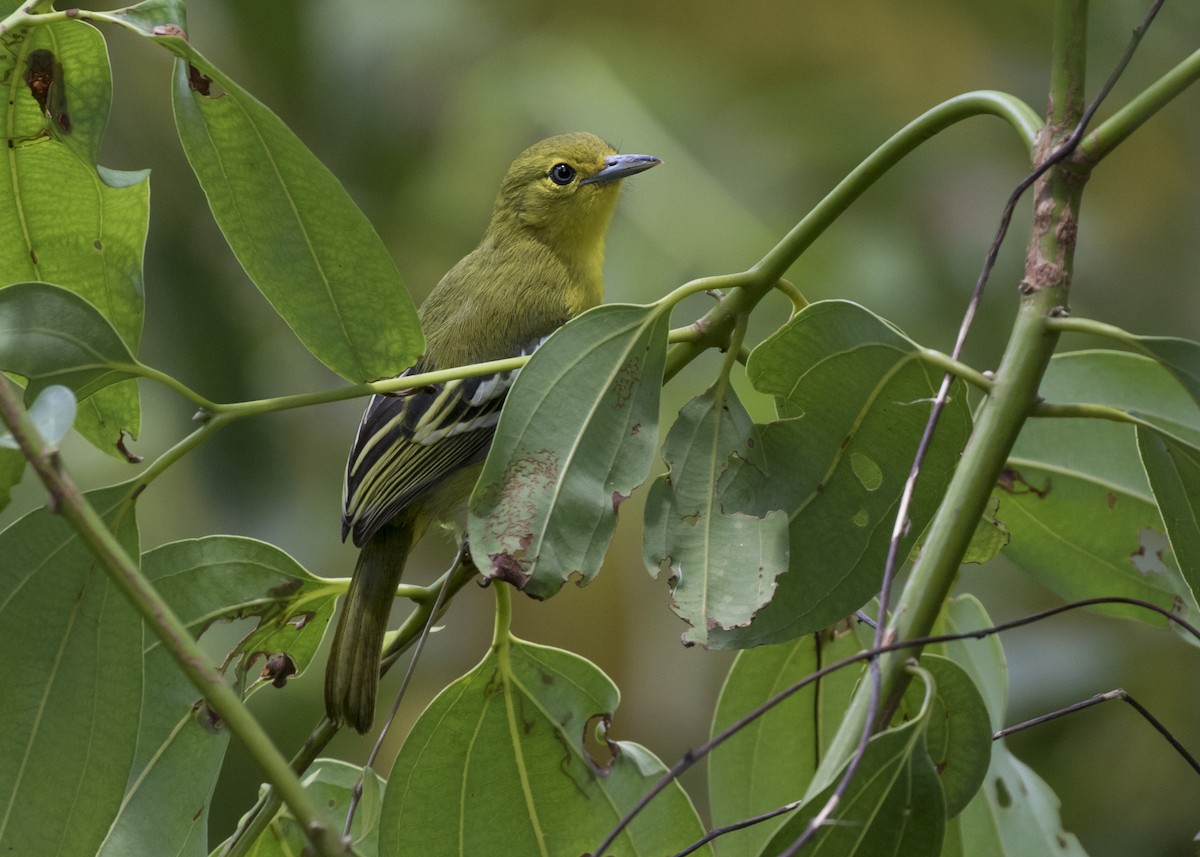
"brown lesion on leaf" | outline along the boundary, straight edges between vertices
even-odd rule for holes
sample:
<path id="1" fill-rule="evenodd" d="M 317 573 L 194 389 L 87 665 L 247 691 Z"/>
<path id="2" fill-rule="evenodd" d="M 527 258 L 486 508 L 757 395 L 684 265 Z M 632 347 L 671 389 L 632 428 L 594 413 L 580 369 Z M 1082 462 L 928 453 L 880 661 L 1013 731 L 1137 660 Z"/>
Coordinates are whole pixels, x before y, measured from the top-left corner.
<path id="1" fill-rule="evenodd" d="M 607 713 L 597 713 L 588 718 L 584 725 L 581 746 L 584 759 L 592 773 L 602 777 L 608 775 L 620 754 L 619 746 L 607 736 L 611 725 L 611 715 Z"/>
<path id="2" fill-rule="evenodd" d="M 209 706 L 205 700 L 201 699 L 196 702 L 193 706 L 193 711 L 197 712 L 197 719 L 201 726 L 211 733 L 217 734 L 224 730 L 224 722 L 219 712 Z"/>
<path id="3" fill-rule="evenodd" d="M 641 373 L 642 363 L 641 359 L 637 357 L 631 357 L 617 370 L 609 390 L 613 410 L 619 410 L 625 407 L 632 398 L 636 390 Z"/>
<path id="4" fill-rule="evenodd" d="M 268 658 L 260 675 L 260 679 L 269 680 L 274 687 L 281 688 L 285 686 L 289 678 L 297 673 L 297 668 L 295 662 L 287 653 L 279 652 Z"/>
<path id="5" fill-rule="evenodd" d="M 532 575 L 525 567 L 522 560 L 507 552 L 503 552 L 489 555 L 491 563 L 492 577 L 508 583 L 519 589 L 523 590 Z"/>
<path id="6" fill-rule="evenodd" d="M 535 522 L 538 516 L 539 498 L 559 480 L 560 465 L 557 453 L 550 449 L 543 449 L 512 460 L 499 483 L 493 483 L 485 489 L 485 505 L 491 509 L 487 514 L 490 534 L 495 541 L 507 549 L 489 555 L 493 576 L 523 589 L 528 581 L 533 559 L 526 554 L 533 544 Z"/>
<path id="7" fill-rule="evenodd" d="M 187 34 L 183 27 L 176 23 L 168 23 L 155 26 L 151 31 L 153 36 L 177 37 L 186 40 Z"/>
<path id="8" fill-rule="evenodd" d="M 630 496 L 629 494 L 623 494 L 618 491 L 612 491 L 612 506 L 614 514 L 618 514 L 619 508 Z"/>
<path id="9" fill-rule="evenodd" d="M 212 79 L 190 63 L 188 65 L 188 78 L 189 88 L 193 91 L 204 97 L 214 97 L 211 92 Z"/>
<path id="10" fill-rule="evenodd" d="M 1045 485 L 1040 489 L 1033 485 L 1023 478 L 1019 471 L 1014 468 L 1004 468 L 997 479 L 997 486 L 1000 490 L 1013 495 L 1031 494 L 1043 500 L 1050 492 L 1052 485 L 1051 480 L 1047 478 Z"/>
<path id="11" fill-rule="evenodd" d="M 134 440 L 133 435 L 126 430 L 122 428 L 115 445 L 117 450 L 124 458 L 127 463 L 136 464 L 143 462 L 143 456 L 137 454 L 128 449 L 126 439 Z"/>
<path id="12" fill-rule="evenodd" d="M 51 51 L 44 49 L 32 51 L 28 57 L 25 79 L 32 96 L 45 116 L 58 131 L 68 134 L 72 131 L 72 122 L 69 116 L 63 67 Z"/>

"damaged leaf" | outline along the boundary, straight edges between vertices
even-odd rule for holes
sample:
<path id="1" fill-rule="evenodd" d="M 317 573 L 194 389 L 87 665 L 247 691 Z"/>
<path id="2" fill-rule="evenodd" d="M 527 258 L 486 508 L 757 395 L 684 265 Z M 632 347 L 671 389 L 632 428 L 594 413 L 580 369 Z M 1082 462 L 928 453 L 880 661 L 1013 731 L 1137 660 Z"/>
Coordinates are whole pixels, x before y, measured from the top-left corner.
<path id="1" fill-rule="evenodd" d="M 73 20 L 17 31 L 6 38 L 7 51 L 0 53 L 0 69 L 10 84 L 10 95 L 0 106 L 9 140 L 0 196 L 10 201 L 0 213 L 0 268 L 4 273 L 0 285 L 36 281 L 53 283 L 80 296 L 98 310 L 130 353 L 136 352 L 143 321 L 143 259 L 149 216 L 148 171 L 127 172 L 100 167 L 96 160 L 111 104 L 111 74 L 104 39 L 97 30 Z M 75 428 L 102 451 L 120 458 L 116 445 L 123 429 L 135 438 L 141 421 L 137 385 L 130 381 L 101 390 L 81 401 Z"/>
<path id="2" fill-rule="evenodd" d="M 993 854 L 1026 857 L 1087 857 L 1076 837 L 1064 830 L 1060 815 L 1060 802 L 1045 782 L 1011 753 L 1002 739 L 991 742 L 989 764 L 981 786 L 961 813 L 949 822 L 943 855 Z M 962 639 L 938 646 L 968 674 L 984 700 L 992 732 L 1003 728 L 1007 719 L 1008 671 L 1000 636 L 995 635 L 980 639 Z M 968 595 L 951 599 L 946 616 L 946 630 L 953 633 L 965 633 L 992 626 L 993 622 L 977 599 Z"/>
<path id="3" fill-rule="evenodd" d="M 1193 619 L 1197 616 L 1194 596 L 1182 577 L 1176 557 L 1166 550 L 1166 531 L 1138 451 L 1135 427 L 1109 420 L 1052 418 L 1027 420 L 1011 454 L 1006 476 L 997 487 L 1001 516 L 1013 537 L 1003 552 L 1011 560 L 1066 601 L 1101 596 L 1122 596 L 1149 601 Z M 1200 408 L 1161 365 L 1151 359 L 1123 352 L 1081 351 L 1054 356 L 1039 391 L 1048 402 L 1089 402 L 1130 411 L 1186 442 L 1200 443 Z M 1096 609 L 1160 626 L 1167 620 L 1133 606 L 1113 605 Z"/>
<path id="4" fill-rule="evenodd" d="M 331 612 L 335 594 L 275 547 L 248 538 L 215 536 L 163 545 L 143 555 L 143 572 L 176 615 L 199 637 L 214 621 L 259 616 L 259 624 L 227 658 L 226 664 L 236 660 L 237 685 L 258 679 L 252 690 L 270 682 L 280 686 L 292 673 L 307 666 Z M 201 857 L 208 853 L 206 823 L 208 805 L 230 738 L 218 715 L 199 700 L 197 692 L 150 629 L 143 626 L 144 673 L 153 692 L 143 698 L 134 768 L 127 792 L 98 857 L 119 857 L 130 854 L 175 854 Z M 299 617 L 320 617 L 307 631 Z"/>
<path id="5" fill-rule="evenodd" d="M 291 557 L 273 545 L 243 537 L 219 535 L 165 544 L 145 554 L 143 562 L 147 575 L 197 637 L 213 622 L 256 617 L 259 623 L 227 657 L 226 663 L 236 663 L 237 685 L 244 688 L 247 680 L 259 682 L 250 690 L 303 672 L 311 661 L 333 611 L 341 587 L 312 576 Z"/>
<path id="6" fill-rule="evenodd" d="M 665 771 L 663 764 L 640 744 L 612 740 L 608 727 L 599 735 L 606 759 L 592 759 L 593 730 L 615 712 L 619 694 L 609 678 L 591 663 L 571 653 L 506 637 L 472 671 L 443 690 L 423 713 L 406 740 L 389 775 L 380 824 L 380 857 L 491 857 L 497 853 L 575 855 L 589 853 Z M 616 857 L 655 857 L 676 852 L 702 835 L 701 823 L 682 788 L 674 782 L 639 814 L 606 854 Z M 710 847 L 695 852 L 711 856 Z"/>
<path id="7" fill-rule="evenodd" d="M 887 322 L 858 305 L 844 301 L 824 301 L 809 305 L 752 352 L 746 372 L 756 389 L 774 396 L 780 419 L 758 428 L 762 463 L 732 466 L 721 496 L 736 508 L 758 516 L 780 508 L 789 515 L 789 569 L 780 577 L 773 597 L 748 627 L 710 632 L 709 648 L 737 648 L 787 640 L 828 625 L 862 606 L 878 589 L 898 504 L 942 374 L 921 364 L 917 346 Z M 908 552 L 929 520 L 951 476 L 972 425 L 963 383 L 956 382 L 923 466 L 910 510 L 910 524 L 900 550 Z"/>
<path id="8" fill-rule="evenodd" d="M 926 743 L 945 797 L 947 818 L 952 818 L 961 813 L 980 788 L 989 764 L 992 741 L 988 710 L 979 690 L 968 673 L 952 659 L 926 651 L 920 658 L 920 665 L 934 677 L 936 686 Z M 907 720 L 908 713 L 919 710 L 922 698 L 920 682 L 911 683 L 900 707 L 901 716 Z"/>
<path id="9" fill-rule="evenodd" d="M 616 495 L 627 496 L 646 478 L 655 451 L 659 402 L 667 338 L 667 315 L 660 307 L 611 304 L 591 310 L 564 325 L 535 352 L 509 392 L 492 446 L 470 503 L 469 538 L 473 554 L 486 576 L 498 577 L 541 599 L 555 594 L 577 572 L 585 584 L 597 573 L 618 519 Z"/>
<path id="10" fill-rule="evenodd" d="M 690 626 L 683 636 L 684 643 L 706 645 L 712 628 L 730 629 L 748 625 L 761 607 L 771 600 L 778 576 L 787 570 L 787 514 L 775 509 L 762 516 L 746 512 L 722 491 L 722 483 L 734 461 L 757 467 L 762 461 L 754 425 L 730 385 L 721 383 L 685 405 L 664 443 L 663 458 L 671 470 L 656 480 L 647 497 L 645 516 L 644 559 L 651 576 L 668 573 L 672 589 L 672 609 Z"/>

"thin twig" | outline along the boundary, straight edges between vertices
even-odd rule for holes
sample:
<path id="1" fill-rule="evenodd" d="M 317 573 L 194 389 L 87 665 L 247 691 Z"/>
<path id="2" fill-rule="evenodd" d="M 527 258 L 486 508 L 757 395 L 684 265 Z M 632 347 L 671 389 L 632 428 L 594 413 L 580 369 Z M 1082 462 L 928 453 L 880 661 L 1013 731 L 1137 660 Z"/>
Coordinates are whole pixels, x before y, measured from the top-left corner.
<path id="1" fill-rule="evenodd" d="M 682 850 L 676 853 L 671 857 L 685 857 L 719 837 L 772 819 L 798 808 L 802 801 L 794 801 L 785 805 L 761 814 L 708 831 L 705 835 Z"/>
<path id="2" fill-rule="evenodd" d="M 997 740 L 1018 732 L 1091 707 L 1104 702 L 1119 700 L 1127 703 L 1161 735 L 1196 773 L 1200 775 L 1200 763 L 1167 728 L 1164 724 L 1130 694 L 1122 688 L 1116 688 L 1062 708 L 1002 729 L 993 734 L 993 740 Z"/>

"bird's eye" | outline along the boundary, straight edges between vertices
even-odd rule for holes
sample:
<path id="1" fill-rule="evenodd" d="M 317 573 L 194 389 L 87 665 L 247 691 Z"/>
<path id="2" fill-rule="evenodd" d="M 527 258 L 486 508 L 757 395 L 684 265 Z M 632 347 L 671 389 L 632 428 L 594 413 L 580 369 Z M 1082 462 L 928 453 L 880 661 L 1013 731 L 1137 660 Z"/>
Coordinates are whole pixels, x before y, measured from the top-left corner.
<path id="1" fill-rule="evenodd" d="M 550 179 L 556 184 L 562 186 L 568 185 L 576 176 L 576 170 L 568 164 L 564 163 L 558 163 L 551 168 L 548 174 Z"/>

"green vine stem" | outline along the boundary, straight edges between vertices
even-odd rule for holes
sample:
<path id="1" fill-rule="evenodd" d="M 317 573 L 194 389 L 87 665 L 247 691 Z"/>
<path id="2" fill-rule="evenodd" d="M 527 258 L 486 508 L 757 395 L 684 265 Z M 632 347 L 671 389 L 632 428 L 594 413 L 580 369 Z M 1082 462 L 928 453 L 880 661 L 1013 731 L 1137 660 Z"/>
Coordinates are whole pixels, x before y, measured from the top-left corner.
<path id="1" fill-rule="evenodd" d="M 985 374 L 940 351 L 923 347 L 918 349 L 917 354 L 920 360 L 925 364 L 961 379 L 984 393 L 989 393 L 993 386 L 992 380 Z"/>
<path id="2" fill-rule="evenodd" d="M 1091 167 L 1098 163 L 1162 108 L 1200 78 L 1200 50 L 1197 50 L 1140 93 L 1109 118 L 1083 137 L 1076 158 Z"/>
<path id="3" fill-rule="evenodd" d="M 1024 421 L 1036 404 L 1039 385 L 1059 338 L 1046 323 L 1066 306 L 1073 266 L 1079 204 L 1088 173 L 1068 161 L 1051 168 L 1034 186 L 1034 220 L 1013 331 L 950 486 L 929 527 L 923 546 L 892 613 L 887 639 L 908 639 L 928 635 L 956 578 L 959 565 Z M 1057 0 L 1048 127 L 1039 138 L 1038 164 L 1072 133 L 1084 109 L 1087 0 Z M 884 712 L 893 710 L 905 685 L 904 659 L 891 654 L 882 659 Z"/>
<path id="4" fill-rule="evenodd" d="M 887 140 L 860 164 L 828 194 L 770 251 L 756 265 L 742 273 L 698 280 L 688 285 L 695 290 L 735 288 L 695 325 L 707 335 L 699 340 L 676 344 L 667 355 L 665 378 L 670 379 L 707 348 L 725 341 L 737 317 L 750 311 L 783 276 L 785 272 L 814 241 L 863 193 L 897 163 L 929 138 L 963 120 L 980 115 L 994 115 L 1004 119 L 1020 138 L 1032 159 L 1042 122 L 1028 105 L 1012 95 L 994 91 L 978 91 L 957 96 L 941 103 L 915 119 Z"/>
<path id="5" fill-rule="evenodd" d="M 22 452 L 47 489 L 54 508 L 77 531 L 122 594 L 133 605 L 204 699 L 246 746 L 297 818 L 318 854 L 328 857 L 345 853 L 338 836 L 323 823 L 315 803 L 268 735 L 215 668 L 188 630 L 142 574 L 136 562 L 128 554 L 66 473 L 57 450 L 48 446 L 38 434 L 10 383 L 0 383 L 0 419 L 8 428 Z"/>

